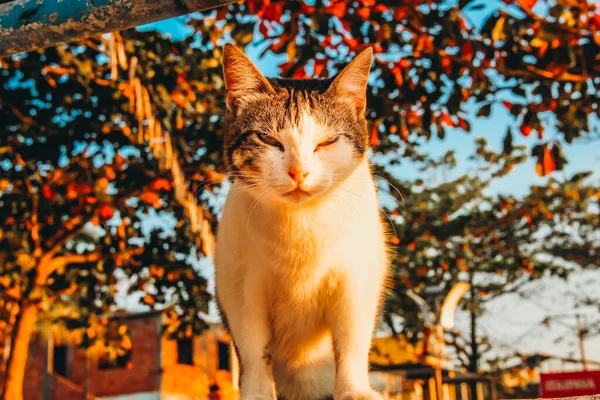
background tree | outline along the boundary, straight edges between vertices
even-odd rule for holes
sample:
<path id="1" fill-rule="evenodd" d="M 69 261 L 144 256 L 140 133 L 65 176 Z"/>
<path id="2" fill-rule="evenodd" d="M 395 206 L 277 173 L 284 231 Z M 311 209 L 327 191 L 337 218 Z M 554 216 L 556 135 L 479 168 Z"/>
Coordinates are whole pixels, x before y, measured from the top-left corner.
<path id="1" fill-rule="evenodd" d="M 280 66 L 281 75 L 298 78 L 330 76 L 355 53 L 370 45 L 375 51 L 374 77 L 369 100 L 369 119 L 373 121 L 372 144 L 381 152 L 395 151 L 407 156 L 413 156 L 413 146 L 434 135 L 444 138 L 447 127 L 457 127 L 470 132 L 469 111 L 475 108 L 478 116 L 490 116 L 493 103 L 502 103 L 514 117 L 515 131 L 526 137 L 536 132 L 539 141 L 533 154 L 539 159 L 537 170 L 541 176 L 562 167 L 565 161 L 560 150 L 560 145 L 582 137 L 597 137 L 597 117 L 600 113 L 598 90 L 600 71 L 596 57 L 600 49 L 600 6 L 595 1 L 556 0 L 506 0 L 493 2 L 477 0 L 443 1 L 419 0 L 389 1 L 359 0 L 350 2 L 342 0 L 303 2 L 249 0 L 217 11 L 214 15 L 220 23 L 208 25 L 201 20 L 190 22 L 201 35 L 201 45 L 211 47 L 223 34 L 230 35 L 241 46 L 249 44 L 260 34 L 268 44 L 263 53 L 287 54 L 287 61 Z M 547 125 L 556 125 L 559 135 L 545 138 Z"/>
<path id="2" fill-rule="evenodd" d="M 213 240 L 207 215 L 185 186 L 179 157 L 198 160 L 200 144 L 188 152 L 174 150 L 166 129 L 177 131 L 185 128 L 182 115 L 186 112 L 186 124 L 192 129 L 193 118 L 201 118 L 202 101 L 189 106 L 199 91 L 211 92 L 200 80 L 191 85 L 186 79 L 192 67 L 206 61 L 201 52 L 154 36 L 142 42 L 134 35 L 124 42 L 120 35 L 112 35 L 106 41 L 89 40 L 82 44 L 63 46 L 1 61 L 0 74 L 0 164 L 2 171 L 0 182 L 0 288 L 3 304 L 16 308 L 3 398 L 22 399 L 22 385 L 30 338 L 39 313 L 62 307 L 64 311 L 55 320 L 72 329 L 82 329 L 85 333 L 79 343 L 85 346 L 92 345 L 98 329 L 92 326 L 93 318 L 114 309 L 117 281 L 127 278 L 131 291 L 146 292 L 142 299 L 148 306 L 169 305 L 172 316 L 171 332 L 190 335 L 206 326 L 199 313 L 209 311 L 206 281 L 194 266 L 193 252 L 210 254 Z M 191 149 L 194 141 L 180 134 L 176 140 L 187 140 L 184 149 Z M 152 219 L 163 225 L 171 221 L 171 226 L 152 227 Z M 177 47 L 188 53 L 184 64 Z"/>

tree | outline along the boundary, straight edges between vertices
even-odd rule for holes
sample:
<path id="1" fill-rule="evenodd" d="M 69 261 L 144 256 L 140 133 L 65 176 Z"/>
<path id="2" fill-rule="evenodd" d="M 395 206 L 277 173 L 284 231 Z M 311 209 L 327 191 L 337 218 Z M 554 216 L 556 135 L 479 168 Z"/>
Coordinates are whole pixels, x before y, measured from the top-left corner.
<path id="1" fill-rule="evenodd" d="M 188 139 L 181 149 L 173 145 L 167 131 L 184 131 L 183 116 L 193 134 L 193 121 L 206 116 L 198 112 L 203 103 L 195 102 L 196 110 L 188 106 L 200 91 L 210 92 L 209 85 L 193 80 L 192 66 L 206 61 L 204 54 L 170 42 L 157 36 L 141 44 L 135 35 L 124 41 L 120 35 L 112 35 L 107 41 L 88 40 L 81 44 L 58 47 L 4 60 L 0 63 L 0 165 L 3 171 L 0 183 L 0 290 L 2 305 L 16 308 L 4 394 L 5 399 L 20 399 L 29 342 L 40 312 L 51 313 L 60 308 L 64 311 L 54 321 L 81 332 L 79 344 L 91 346 L 107 319 L 96 318 L 114 309 L 118 276 L 126 276 L 130 284 L 130 291 L 146 292 L 141 301 L 150 306 L 167 305 L 172 319 L 170 333 L 190 335 L 207 327 L 199 313 L 208 311 L 207 283 L 195 267 L 190 250 L 210 254 L 213 239 L 207 214 L 186 187 L 178 157 L 196 160 L 200 143 L 192 150 L 193 140 Z M 150 229 L 145 226 L 156 216 L 174 221 L 171 228 Z M 176 56 L 178 48 L 188 53 L 185 64 Z"/>
<path id="2" fill-rule="evenodd" d="M 280 66 L 282 76 L 299 78 L 329 76 L 365 46 L 373 46 L 376 60 L 372 75 L 376 77 L 369 98 L 369 117 L 373 124 L 371 143 L 381 152 L 397 151 L 411 157 L 419 138 L 428 139 L 434 134 L 443 139 L 448 126 L 471 131 L 467 110 L 477 107 L 477 116 L 489 117 L 494 103 L 503 104 L 515 118 L 515 130 L 525 137 L 536 131 L 539 142 L 534 148 L 534 156 L 538 158 L 538 174 L 544 175 L 561 168 L 566 161 L 560 150 L 561 143 L 570 143 L 577 138 L 597 136 L 597 120 L 594 116 L 600 116 L 598 90 L 600 71 L 596 57 L 600 49 L 600 7 L 593 1 L 502 0 L 506 6 L 473 0 L 450 2 L 423 0 L 384 1 L 360 0 L 352 2 L 341 0 L 302 2 L 251 0 L 215 11 L 220 24 L 207 24 L 200 20 L 190 22 L 201 35 L 201 45 L 211 47 L 227 31 L 240 46 L 252 43 L 258 30 L 268 44 L 263 53 L 287 54 L 288 60 Z M 554 123 L 561 135 L 545 138 L 545 128 Z"/>
<path id="3" fill-rule="evenodd" d="M 428 171 L 429 179 L 418 179 L 412 182 L 400 181 L 380 167 L 378 172 L 409 201 L 394 205 L 387 210 L 395 226 L 396 236 L 392 238 L 396 271 L 395 291 L 386 308 L 389 326 L 394 326 L 392 317 L 400 317 L 403 321 L 402 328 L 409 338 L 420 339 L 423 329 L 422 322 L 410 300 L 404 294 L 407 289 L 420 293 L 428 286 L 442 287 L 446 294 L 457 281 L 468 281 L 473 285 L 472 298 L 466 305 L 474 320 L 486 302 L 500 295 L 517 290 L 529 281 L 550 275 L 566 278 L 572 269 L 565 262 L 575 263 L 583 268 L 598 267 L 597 256 L 600 246 L 597 240 L 600 217 L 596 208 L 600 195 L 600 188 L 587 182 L 590 173 L 579 173 L 567 180 L 550 178 L 545 186 L 536 186 L 523 198 L 486 195 L 486 190 L 496 179 L 507 176 L 515 165 L 525 160 L 526 155 L 524 147 L 516 147 L 509 153 L 491 151 L 483 139 L 479 139 L 474 159 L 480 167 L 472 172 L 438 184 L 433 177 L 456 166 L 453 154 L 448 153 L 440 160 L 429 160 L 422 169 Z M 469 370 L 477 372 L 482 350 L 489 345 L 485 341 L 473 336 L 466 341 L 451 334 L 462 365 Z"/>

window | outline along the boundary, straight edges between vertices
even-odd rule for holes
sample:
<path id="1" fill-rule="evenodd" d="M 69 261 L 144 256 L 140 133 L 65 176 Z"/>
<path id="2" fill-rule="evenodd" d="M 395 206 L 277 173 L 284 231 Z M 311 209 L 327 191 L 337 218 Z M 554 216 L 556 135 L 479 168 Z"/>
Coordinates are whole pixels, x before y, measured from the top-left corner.
<path id="1" fill-rule="evenodd" d="M 189 338 L 177 339 L 177 363 L 182 364 L 193 365 L 193 337 Z"/>
<path id="2" fill-rule="evenodd" d="M 53 353 L 53 371 L 58 374 L 64 377 L 68 377 L 68 346 L 54 346 Z"/>
<path id="3" fill-rule="evenodd" d="M 121 351 L 113 354 L 106 352 L 99 358 L 99 369 L 103 370 L 112 369 L 127 368 L 131 368 L 131 350 Z"/>
<path id="4" fill-rule="evenodd" d="M 219 364 L 218 369 L 221 370 L 225 370 L 230 371 L 230 359 L 229 344 L 224 342 L 218 342 L 218 350 Z"/>

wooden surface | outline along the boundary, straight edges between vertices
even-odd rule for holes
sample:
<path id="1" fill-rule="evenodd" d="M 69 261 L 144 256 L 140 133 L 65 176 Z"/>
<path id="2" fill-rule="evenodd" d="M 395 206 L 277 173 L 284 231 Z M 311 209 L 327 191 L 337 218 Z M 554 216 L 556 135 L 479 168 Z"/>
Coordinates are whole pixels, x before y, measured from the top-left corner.
<path id="1" fill-rule="evenodd" d="M 105 33 L 117 31 L 164 19 L 231 4 L 236 0 L 64 0 L 14 0 L 0 5 L 0 57 L 8 56 L 12 54 L 30 51 Z"/>
<path id="2" fill-rule="evenodd" d="M 565 398 L 543 399 L 542 398 L 536 399 L 539 400 L 600 400 L 600 394 L 596 394 L 598 395 L 586 396 L 571 397 Z M 521 400 L 525 400 L 527 399 L 523 399 Z"/>

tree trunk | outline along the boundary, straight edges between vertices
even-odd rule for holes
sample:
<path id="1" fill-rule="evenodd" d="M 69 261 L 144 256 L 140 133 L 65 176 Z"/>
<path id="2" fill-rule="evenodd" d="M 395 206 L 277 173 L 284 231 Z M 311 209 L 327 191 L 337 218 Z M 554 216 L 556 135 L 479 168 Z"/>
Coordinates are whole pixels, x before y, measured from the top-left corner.
<path id="1" fill-rule="evenodd" d="M 38 309 L 35 305 L 25 302 L 22 307 L 18 316 L 16 322 L 12 337 L 12 346 L 9 357 L 6 372 L 5 386 L 2 398 L 4 400 L 23 400 L 23 384 L 28 355 L 30 341 L 37 318 Z"/>

